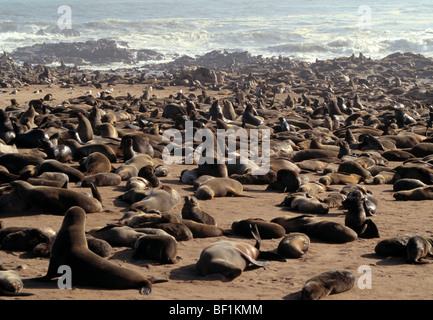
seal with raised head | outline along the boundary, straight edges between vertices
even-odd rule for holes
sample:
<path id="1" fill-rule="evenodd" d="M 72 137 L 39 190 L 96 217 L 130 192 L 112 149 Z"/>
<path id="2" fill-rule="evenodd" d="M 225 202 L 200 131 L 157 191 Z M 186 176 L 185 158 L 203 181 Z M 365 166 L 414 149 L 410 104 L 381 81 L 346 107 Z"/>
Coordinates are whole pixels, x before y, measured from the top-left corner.
<path id="1" fill-rule="evenodd" d="M 329 270 L 313 277 L 306 281 L 302 289 L 301 294 L 301 298 L 304 300 L 318 300 L 326 297 L 331 294 L 336 294 L 344 292 L 349 290 L 353 288 L 355 283 L 355 279 L 354 275 L 350 272 L 345 270 Z"/>
<path id="2" fill-rule="evenodd" d="M 351 228 L 357 233 L 359 237 L 364 238 L 374 238 L 379 237 L 379 233 L 377 227 L 373 221 L 369 219 L 367 219 L 366 208 L 364 204 L 364 198 L 363 194 L 359 191 L 354 191 L 349 193 L 347 197 L 343 202 L 343 206 L 348 210 L 346 214 L 345 221 L 345 225 Z"/>
<path id="3" fill-rule="evenodd" d="M 86 214 L 84 210 L 78 207 L 72 207 L 66 213 L 61 227 L 55 239 L 52 247 L 49 265 L 46 275 L 41 278 L 37 278 L 34 280 L 44 281 L 48 281 L 59 276 L 58 269 L 61 265 L 66 265 L 70 267 L 73 275 L 72 280 L 72 285 L 77 286 L 90 286 L 111 289 L 139 289 L 141 294 L 150 294 L 152 290 L 152 281 L 143 274 L 131 269 L 116 265 L 89 250 L 85 234 L 85 228 Z"/>
<path id="4" fill-rule="evenodd" d="M 86 143 L 87 142 L 93 139 L 94 135 L 93 129 L 91 123 L 81 112 L 77 114 L 78 121 L 77 132 L 81 140 Z"/>
<path id="5" fill-rule="evenodd" d="M 214 218 L 200 208 L 200 205 L 196 197 L 192 196 L 185 196 L 184 199 L 184 204 L 182 208 L 181 214 L 183 219 L 187 219 L 206 224 L 211 225 L 216 225 L 216 222 Z"/>

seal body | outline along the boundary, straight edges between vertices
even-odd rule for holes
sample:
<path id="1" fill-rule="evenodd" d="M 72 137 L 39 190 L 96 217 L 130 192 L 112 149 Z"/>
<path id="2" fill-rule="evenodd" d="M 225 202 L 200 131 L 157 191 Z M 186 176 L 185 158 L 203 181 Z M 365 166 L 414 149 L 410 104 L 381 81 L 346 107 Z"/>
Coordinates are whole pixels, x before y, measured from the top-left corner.
<path id="1" fill-rule="evenodd" d="M 155 260 L 162 263 L 168 263 L 172 264 L 176 263 L 176 257 L 178 248 L 178 244 L 176 240 L 173 236 L 169 235 L 142 235 L 136 242 L 134 246 L 134 250 L 133 259 L 146 259 Z"/>
<path id="2" fill-rule="evenodd" d="M 289 258 L 299 258 L 303 256 L 308 250 L 310 243 L 310 238 L 306 234 L 294 232 L 289 234 L 282 239 L 279 244 L 277 248 L 277 253 L 284 257 Z"/>
<path id="3" fill-rule="evenodd" d="M 355 283 L 355 279 L 354 275 L 350 272 L 345 270 L 331 270 L 322 273 L 307 280 L 302 289 L 301 296 L 302 300 L 318 300 L 326 297 L 331 294 L 336 294 L 347 291 L 353 288 Z"/>
<path id="4" fill-rule="evenodd" d="M 215 197 L 222 197 L 234 195 L 235 196 L 241 195 L 243 191 L 243 187 L 240 182 L 230 178 L 220 178 L 216 177 L 208 180 L 200 185 L 196 190 L 195 197 L 200 200 L 209 200 Z"/>
<path id="5" fill-rule="evenodd" d="M 180 203 L 180 196 L 178 192 L 174 189 L 168 186 L 163 186 L 157 189 L 152 189 L 149 195 L 142 200 L 131 205 L 130 210 L 140 210 L 144 212 L 147 212 L 151 210 L 156 210 L 162 212 L 167 212 L 175 206 Z"/>
<path id="6" fill-rule="evenodd" d="M 148 294 L 151 292 L 151 281 L 141 273 L 130 269 L 115 265 L 89 250 L 85 234 L 85 220 L 86 215 L 84 210 L 78 207 L 72 207 L 66 213 L 61 227 L 53 243 L 48 270 L 46 276 L 41 280 L 50 280 L 58 276 L 58 268 L 62 265 L 67 265 L 71 268 L 73 276 L 72 281 L 72 285 L 92 286 L 110 289 L 131 289 L 135 288 L 140 289 L 141 293 Z"/>

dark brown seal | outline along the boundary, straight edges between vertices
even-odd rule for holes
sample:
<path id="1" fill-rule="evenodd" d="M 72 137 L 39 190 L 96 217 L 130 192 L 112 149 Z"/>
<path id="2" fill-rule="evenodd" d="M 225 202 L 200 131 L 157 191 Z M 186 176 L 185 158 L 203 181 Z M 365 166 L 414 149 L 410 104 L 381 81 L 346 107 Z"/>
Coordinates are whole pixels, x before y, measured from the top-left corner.
<path id="1" fill-rule="evenodd" d="M 329 270 L 311 278 L 307 280 L 302 289 L 301 296 L 302 300 L 318 300 L 326 297 L 331 294 L 336 294 L 344 292 L 349 290 L 353 288 L 355 283 L 355 279 L 354 275 L 350 272 L 345 270 Z"/>
<path id="2" fill-rule="evenodd" d="M 59 267 L 63 265 L 69 266 L 72 271 L 72 284 L 75 286 L 91 286 L 110 289 L 131 289 L 135 288 L 139 289 L 141 294 L 150 294 L 152 290 L 152 282 L 144 275 L 134 270 L 116 265 L 89 250 L 85 234 L 85 226 L 86 214 L 84 210 L 78 207 L 72 207 L 66 213 L 61 227 L 53 243 L 48 270 L 45 276 L 41 278 L 36 278 L 40 281 L 48 281 L 59 276 L 58 271 Z"/>

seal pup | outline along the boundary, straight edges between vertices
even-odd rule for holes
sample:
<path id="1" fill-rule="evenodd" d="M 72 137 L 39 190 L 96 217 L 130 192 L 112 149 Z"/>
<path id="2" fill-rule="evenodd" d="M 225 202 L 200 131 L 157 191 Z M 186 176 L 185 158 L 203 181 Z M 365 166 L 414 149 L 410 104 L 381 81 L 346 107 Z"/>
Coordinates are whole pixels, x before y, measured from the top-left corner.
<path id="1" fill-rule="evenodd" d="M 149 195 L 142 200 L 131 205 L 129 210 L 136 211 L 140 211 L 147 212 L 151 210 L 156 210 L 162 212 L 166 212 L 170 210 L 178 204 L 179 204 L 181 199 L 179 194 L 176 190 L 169 186 L 164 185 L 159 188 L 152 190 Z"/>
<path id="2" fill-rule="evenodd" d="M 214 218 L 210 215 L 201 209 L 200 205 L 197 198 L 193 196 L 185 196 L 184 199 L 184 204 L 182 208 L 181 214 L 183 219 L 187 219 L 206 224 L 216 226 L 217 224 Z"/>
<path id="3" fill-rule="evenodd" d="M 174 237 L 170 235 L 142 235 L 136 242 L 134 246 L 134 252 L 132 258 L 136 260 L 142 259 L 146 259 L 155 260 L 161 263 L 166 264 L 173 264 L 177 262 L 178 243 Z"/>
<path id="4" fill-rule="evenodd" d="M 196 265 L 196 269 L 200 275 L 206 276 L 207 275 L 217 273 L 221 274 L 231 281 L 240 275 L 250 263 L 256 266 L 262 267 L 268 265 L 270 261 L 262 261 L 256 260 L 260 254 L 260 247 L 261 241 L 259 235 L 253 230 L 256 241 L 255 247 L 247 243 L 223 240 L 214 243 L 204 248 L 201 253 Z"/>
<path id="5" fill-rule="evenodd" d="M 148 181 L 153 188 L 156 188 L 160 186 L 160 182 L 157 176 L 156 176 L 154 167 L 150 165 L 146 165 L 141 168 L 138 173 L 138 177 L 141 177 Z"/>
<path id="6" fill-rule="evenodd" d="M 422 263 L 421 260 L 425 258 L 433 256 L 433 239 L 418 234 L 411 237 L 408 241 L 406 248 L 406 261 L 409 263 Z"/>
<path id="7" fill-rule="evenodd" d="M 286 258 L 300 258 L 308 251 L 310 244 L 310 239 L 307 235 L 303 233 L 294 232 L 290 233 L 282 239 L 278 245 L 277 249 L 277 253 Z"/>
<path id="8" fill-rule="evenodd" d="M 355 279 L 354 275 L 350 272 L 345 270 L 329 270 L 313 277 L 307 280 L 302 289 L 301 294 L 301 299 L 306 300 L 318 300 L 326 297 L 331 294 L 336 294 L 347 291 L 353 288 L 355 283 Z"/>
<path id="9" fill-rule="evenodd" d="M 40 281 L 49 281 L 59 276 L 58 269 L 61 265 L 66 265 L 70 267 L 73 275 L 71 283 L 75 286 L 91 286 L 109 289 L 139 289 L 139 293 L 149 295 L 152 291 L 152 281 L 147 277 L 137 271 L 116 265 L 89 250 L 85 234 L 85 226 L 86 214 L 84 210 L 79 207 L 72 207 L 66 213 L 61 226 L 53 243 L 48 269 L 46 275 L 40 278 L 34 279 Z"/>
<path id="10" fill-rule="evenodd" d="M 298 190 L 301 185 L 301 178 L 298 171 L 289 169 L 281 169 L 277 171 L 277 177 L 276 181 L 271 182 L 267 188 L 266 191 L 289 192 L 294 192 Z"/>
<path id="11" fill-rule="evenodd" d="M 0 295 L 7 296 L 27 296 L 34 295 L 34 293 L 26 293 L 22 292 L 24 286 L 23 282 L 17 272 L 13 270 L 0 270 Z"/>

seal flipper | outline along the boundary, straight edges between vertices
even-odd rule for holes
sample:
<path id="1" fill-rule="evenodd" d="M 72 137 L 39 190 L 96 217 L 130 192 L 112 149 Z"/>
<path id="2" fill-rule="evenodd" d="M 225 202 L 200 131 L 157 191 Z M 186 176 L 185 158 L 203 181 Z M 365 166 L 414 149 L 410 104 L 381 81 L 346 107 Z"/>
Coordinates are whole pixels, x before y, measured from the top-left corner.
<path id="1" fill-rule="evenodd" d="M 92 181 L 90 184 L 90 185 L 92 193 L 92 196 L 96 199 L 102 204 L 102 198 L 99 192 L 99 191 L 96 186 Z"/>

